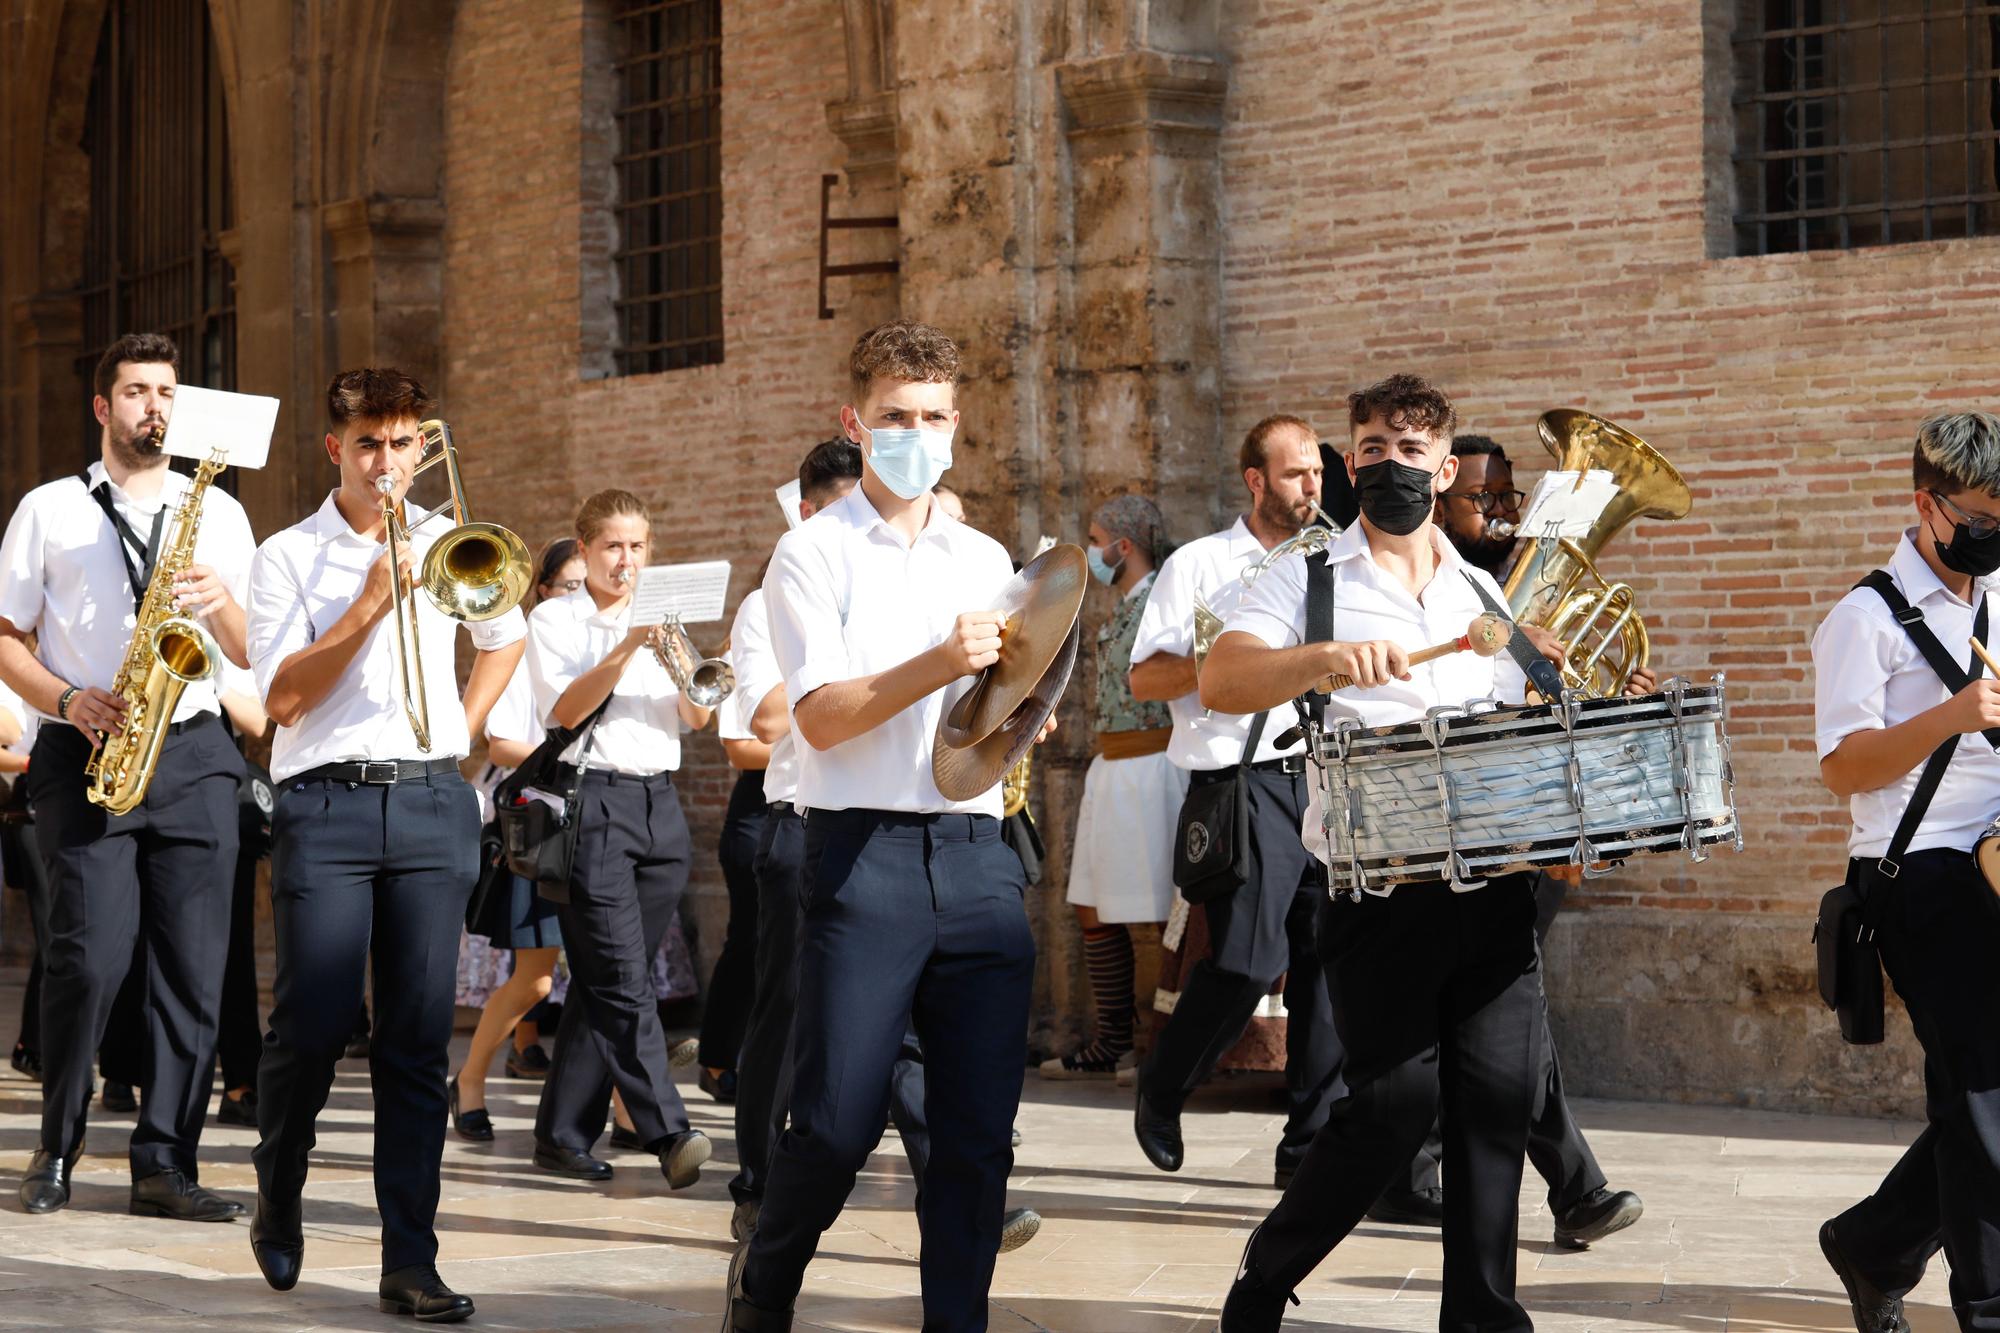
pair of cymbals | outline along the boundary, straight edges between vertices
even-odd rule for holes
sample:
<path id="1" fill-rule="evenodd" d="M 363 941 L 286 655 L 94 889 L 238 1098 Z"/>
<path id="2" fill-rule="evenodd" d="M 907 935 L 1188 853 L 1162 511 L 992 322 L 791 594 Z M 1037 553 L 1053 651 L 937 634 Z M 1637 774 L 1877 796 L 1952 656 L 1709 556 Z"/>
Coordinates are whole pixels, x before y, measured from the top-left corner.
<path id="1" fill-rule="evenodd" d="M 1080 612 L 1089 577 L 1084 550 L 1073 544 L 1056 545 L 1026 564 L 1003 589 L 993 608 L 1006 617 L 999 657 L 940 717 L 933 746 L 933 777 L 940 793 L 949 800 L 970 800 L 991 789 L 1026 752 L 1056 707 L 1073 671 L 1080 645 Z"/>

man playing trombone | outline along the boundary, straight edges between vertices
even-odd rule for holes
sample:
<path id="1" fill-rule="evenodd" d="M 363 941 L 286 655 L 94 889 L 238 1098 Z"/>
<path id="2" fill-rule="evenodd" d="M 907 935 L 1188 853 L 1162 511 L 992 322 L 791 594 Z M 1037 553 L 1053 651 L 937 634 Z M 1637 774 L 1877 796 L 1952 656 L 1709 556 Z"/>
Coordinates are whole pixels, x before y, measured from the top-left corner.
<path id="1" fill-rule="evenodd" d="M 461 1321 L 473 1312 L 472 1302 L 446 1288 L 434 1266 L 457 946 L 464 908 L 478 871 L 480 806 L 457 766 L 523 653 L 524 621 L 517 608 L 467 626 L 478 651 L 461 704 L 453 661 L 458 620 L 407 586 L 443 532 L 415 530 L 424 512 L 402 502 L 422 457 L 430 398 L 413 378 L 394 369 L 341 372 L 328 388 L 326 449 L 339 483 L 316 513 L 263 543 L 252 566 L 251 660 L 276 730 L 270 767 L 278 798 L 273 817 L 273 899 L 277 960 L 271 1028 L 259 1075 L 258 1195 L 252 1249 L 269 1285 L 283 1291 L 296 1284 L 302 1267 L 301 1198 L 316 1122 L 346 1043 L 372 953 L 376 1014 L 371 1065 L 375 1118 L 374 1173 L 383 1228 L 380 1306 L 430 1322 Z"/>

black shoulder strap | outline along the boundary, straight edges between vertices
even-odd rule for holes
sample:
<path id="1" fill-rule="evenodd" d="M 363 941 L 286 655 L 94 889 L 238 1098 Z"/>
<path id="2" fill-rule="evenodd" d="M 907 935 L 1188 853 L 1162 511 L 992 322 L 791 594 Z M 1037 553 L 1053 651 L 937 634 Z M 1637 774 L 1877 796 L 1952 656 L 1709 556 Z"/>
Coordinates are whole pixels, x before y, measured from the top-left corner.
<path id="1" fill-rule="evenodd" d="M 1335 637 L 1335 607 L 1334 580 L 1328 551 L 1324 548 L 1305 557 L 1306 581 L 1306 600 L 1305 643 L 1329 642 Z M 1304 718 L 1316 724 L 1323 720 L 1326 699 L 1316 690 L 1309 690 L 1296 701 Z"/>
<path id="2" fill-rule="evenodd" d="M 1467 570 L 1461 569 L 1462 574 L 1488 612 L 1508 621 L 1511 631 L 1506 650 L 1521 669 L 1529 682 L 1545 700 L 1552 703 L 1559 699 L 1564 688 L 1561 675 L 1552 664 L 1538 652 L 1514 620 L 1508 609 L 1489 594 L 1484 585 Z"/>
<path id="3" fill-rule="evenodd" d="M 95 487 L 90 486 L 88 469 L 78 472 L 79 480 L 107 517 L 118 540 L 120 553 L 128 572 L 135 609 L 141 607 L 158 557 L 167 507 L 164 502 L 155 514 L 149 539 L 142 541 L 135 530 L 118 514 L 110 496 L 109 481 L 104 482 Z M 136 563 L 134 553 L 141 557 Z"/>
<path id="4" fill-rule="evenodd" d="M 1908 849 L 1935 795 L 1958 744 L 1959 736 L 1953 736 L 1946 740 L 1928 759 L 1907 807 L 1879 864 L 1880 872 L 1887 878 L 1895 879 L 1900 869 L 1900 860 Z"/>
<path id="5" fill-rule="evenodd" d="M 1868 587 L 1880 596 L 1933 671 L 1953 694 L 1978 677 L 1984 667 L 1975 654 L 1967 666 L 1961 667 L 1926 624 L 1921 610 L 1909 604 L 1886 571 L 1877 569 L 1855 584 L 1856 588 Z M 1973 636 L 1984 642 L 1988 626 L 1988 600 L 1982 593 L 1975 615 Z M 1982 732 L 1989 744 L 2000 750 L 2000 727 Z"/>

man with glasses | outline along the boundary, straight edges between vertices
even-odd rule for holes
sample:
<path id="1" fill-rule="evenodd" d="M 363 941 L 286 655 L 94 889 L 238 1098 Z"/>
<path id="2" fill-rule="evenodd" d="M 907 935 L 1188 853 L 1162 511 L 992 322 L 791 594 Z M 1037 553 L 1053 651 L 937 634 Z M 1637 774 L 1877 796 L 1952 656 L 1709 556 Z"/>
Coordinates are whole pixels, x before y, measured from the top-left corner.
<path id="1" fill-rule="evenodd" d="M 1514 488 L 1512 465 L 1500 445 L 1486 435 L 1466 434 L 1453 439 L 1452 453 L 1459 461 L 1457 475 L 1450 489 L 1440 492 L 1436 504 L 1436 521 L 1463 559 L 1499 579 L 1513 552 L 1524 493 Z M 1496 533 L 1493 526 L 1496 519 L 1508 525 Z"/>

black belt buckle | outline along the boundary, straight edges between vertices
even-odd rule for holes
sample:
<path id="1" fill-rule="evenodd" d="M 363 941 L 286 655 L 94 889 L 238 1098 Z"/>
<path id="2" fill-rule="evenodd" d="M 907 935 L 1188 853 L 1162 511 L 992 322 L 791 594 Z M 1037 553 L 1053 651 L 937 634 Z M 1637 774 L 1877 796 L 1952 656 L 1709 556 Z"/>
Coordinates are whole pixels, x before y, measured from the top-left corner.
<path id="1" fill-rule="evenodd" d="M 394 761 L 363 761 L 359 766 L 358 782 L 364 785 L 394 785 L 399 779 L 399 764 Z"/>
<path id="2" fill-rule="evenodd" d="M 1296 775 L 1304 772 L 1306 760 L 1303 754 L 1290 754 L 1281 757 L 1275 761 L 1278 771 L 1287 775 Z"/>

